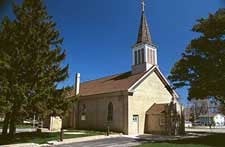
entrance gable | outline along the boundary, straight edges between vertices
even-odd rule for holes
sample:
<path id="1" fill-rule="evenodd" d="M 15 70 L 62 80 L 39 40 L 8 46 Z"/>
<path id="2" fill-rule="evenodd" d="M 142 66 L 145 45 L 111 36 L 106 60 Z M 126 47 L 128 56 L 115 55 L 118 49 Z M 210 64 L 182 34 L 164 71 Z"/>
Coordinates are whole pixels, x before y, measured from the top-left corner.
<path id="1" fill-rule="evenodd" d="M 143 79 L 140 83 L 136 85 L 132 91 L 134 96 L 151 97 L 153 101 L 155 101 L 157 103 L 164 103 L 164 100 L 162 99 L 166 99 L 166 102 L 170 102 L 173 96 L 169 90 L 168 91 L 168 86 L 163 83 L 156 72 L 157 71 L 152 71 L 152 73 L 151 73 Z"/>
<path id="2" fill-rule="evenodd" d="M 160 104 L 170 103 L 172 100 L 172 95 L 165 85 L 154 70 L 152 70 L 149 74 L 133 87 L 132 92 L 132 96 L 131 94 L 128 98 L 128 118 L 129 118 L 128 122 L 129 134 L 137 134 L 137 133 L 136 129 L 134 129 L 137 123 L 133 122 L 133 118 L 134 114 L 139 116 L 138 125 L 138 133 L 143 134 L 144 132 L 145 121 L 146 113 L 151 106 L 155 103 Z"/>
<path id="3" fill-rule="evenodd" d="M 171 96 L 175 98 L 179 98 L 179 97 L 175 90 L 173 90 L 168 81 L 157 66 L 153 66 L 149 71 L 144 74 L 146 75 L 144 75 L 135 83 L 128 89 L 128 93 L 129 92 L 133 93 L 131 92 L 137 91 L 137 88 L 138 90 L 140 86 L 141 88 L 142 83 L 146 81 L 150 76 L 152 76 L 153 73 L 155 77 L 154 77 L 153 81 L 155 81 L 157 80 L 158 85 L 160 82 L 166 89 L 170 94 Z"/>

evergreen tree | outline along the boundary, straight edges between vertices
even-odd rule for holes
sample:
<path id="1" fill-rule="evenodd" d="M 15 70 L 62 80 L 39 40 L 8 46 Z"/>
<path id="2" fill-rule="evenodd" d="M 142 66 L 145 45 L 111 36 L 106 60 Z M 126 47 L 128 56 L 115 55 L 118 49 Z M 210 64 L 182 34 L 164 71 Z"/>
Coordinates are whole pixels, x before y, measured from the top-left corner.
<path id="1" fill-rule="evenodd" d="M 56 24 L 52 21 L 52 17 L 48 15 L 46 8 L 43 4 L 42 0 L 24 0 L 21 5 L 14 5 L 14 11 L 16 19 L 12 23 L 13 29 L 9 29 L 12 33 L 10 45 L 2 49 L 5 55 L 9 56 L 9 69 L 4 73 L 8 73 L 2 78 L 8 82 L 6 93 L 9 92 L 9 97 L 7 100 L 10 106 L 9 116 L 10 130 L 10 134 L 12 137 L 15 133 L 16 123 L 22 118 L 35 114 L 42 118 L 47 115 L 61 115 L 67 108 L 69 104 L 69 100 L 64 99 L 63 90 L 57 90 L 57 84 L 67 78 L 68 74 L 68 65 L 63 67 L 62 62 L 65 58 L 65 51 L 62 50 L 62 44 L 63 40 L 60 36 L 59 32 L 56 28 Z M 7 36 L 7 34 L 3 32 L 3 36 Z"/>
<path id="2" fill-rule="evenodd" d="M 196 25 L 195 24 L 192 30 L 200 34 L 198 38 L 193 39 L 188 46 L 182 56 L 182 57 L 174 66 L 169 77 L 173 84 L 175 88 L 186 86 L 190 87 L 189 88 L 189 99 L 198 99 L 210 97 L 214 97 L 224 103 L 225 93 L 224 86 L 225 88 L 225 26 L 225 9 L 220 9 L 214 14 L 209 14 L 208 18 L 204 18 L 200 19 Z"/>
<path id="3" fill-rule="evenodd" d="M 13 53 L 12 46 L 15 34 L 15 24 L 14 24 L 6 17 L 5 17 L 2 22 L 0 26 L 0 94 L 1 92 L 0 99 L 0 113 L 4 113 L 5 114 L 5 118 L 3 128 L 2 134 L 5 135 L 7 134 L 9 119 L 10 111 L 12 107 L 12 105 L 10 97 L 10 84 L 9 75 L 12 70 L 12 67 L 10 63 L 11 61 L 11 56 L 13 56 Z"/>

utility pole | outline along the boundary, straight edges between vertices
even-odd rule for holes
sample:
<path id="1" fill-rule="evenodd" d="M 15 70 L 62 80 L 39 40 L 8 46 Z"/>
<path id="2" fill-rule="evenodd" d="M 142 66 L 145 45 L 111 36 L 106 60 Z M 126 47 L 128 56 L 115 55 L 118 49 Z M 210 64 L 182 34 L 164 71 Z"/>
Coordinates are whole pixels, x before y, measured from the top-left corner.
<path id="1" fill-rule="evenodd" d="M 211 130 L 211 128 L 210 115 L 209 112 L 210 114 L 209 107 L 209 98 L 207 98 L 207 104 L 208 110 L 207 108 L 208 112 L 208 124 Z"/>
<path id="2" fill-rule="evenodd" d="M 35 128 L 35 123 L 36 119 L 35 121 L 36 117 L 34 113 L 33 120 L 33 128 Z"/>

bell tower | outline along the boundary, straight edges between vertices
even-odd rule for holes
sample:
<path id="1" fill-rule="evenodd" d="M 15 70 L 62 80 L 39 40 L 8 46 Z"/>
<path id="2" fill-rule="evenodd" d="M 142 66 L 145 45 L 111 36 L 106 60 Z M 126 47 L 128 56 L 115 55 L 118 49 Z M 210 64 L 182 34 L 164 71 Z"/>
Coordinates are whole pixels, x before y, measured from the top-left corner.
<path id="1" fill-rule="evenodd" d="M 148 23 L 145 14 L 145 4 L 144 0 L 142 0 L 141 22 L 140 23 L 138 35 L 136 44 L 133 46 L 132 53 L 133 58 L 132 69 L 132 74 L 136 74 L 142 72 L 144 72 L 151 68 L 153 65 L 157 65 L 157 51 L 156 46 L 154 46 L 152 41 L 151 36 L 149 29 Z"/>

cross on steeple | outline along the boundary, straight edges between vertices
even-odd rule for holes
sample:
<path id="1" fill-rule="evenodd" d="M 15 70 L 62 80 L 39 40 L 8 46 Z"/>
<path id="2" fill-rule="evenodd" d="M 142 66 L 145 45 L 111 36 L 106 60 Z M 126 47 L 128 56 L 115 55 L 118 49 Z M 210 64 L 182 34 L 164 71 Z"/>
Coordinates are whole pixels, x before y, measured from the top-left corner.
<path id="1" fill-rule="evenodd" d="M 143 2 L 141 2 L 142 8 L 142 12 L 144 12 L 145 8 L 145 1 L 144 0 L 140 0 Z"/>

